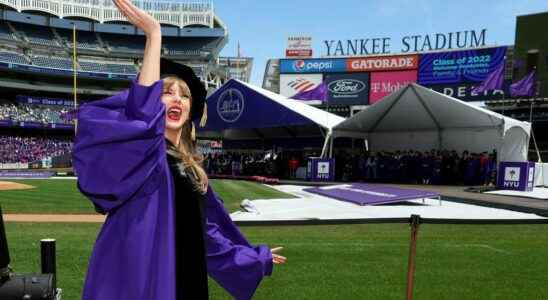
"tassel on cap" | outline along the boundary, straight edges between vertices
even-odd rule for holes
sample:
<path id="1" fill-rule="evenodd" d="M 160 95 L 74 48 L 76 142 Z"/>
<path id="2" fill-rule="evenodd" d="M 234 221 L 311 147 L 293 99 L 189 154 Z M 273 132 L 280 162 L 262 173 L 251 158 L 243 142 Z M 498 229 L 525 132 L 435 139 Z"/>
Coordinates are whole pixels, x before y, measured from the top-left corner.
<path id="1" fill-rule="evenodd" d="M 201 126 L 199 127 L 204 127 L 206 125 L 207 119 L 207 103 L 204 103 L 203 113 L 202 114 L 199 125 Z"/>
<path id="2" fill-rule="evenodd" d="M 193 122 L 191 120 L 191 137 L 192 141 L 196 141 L 196 132 L 195 127 Z"/>

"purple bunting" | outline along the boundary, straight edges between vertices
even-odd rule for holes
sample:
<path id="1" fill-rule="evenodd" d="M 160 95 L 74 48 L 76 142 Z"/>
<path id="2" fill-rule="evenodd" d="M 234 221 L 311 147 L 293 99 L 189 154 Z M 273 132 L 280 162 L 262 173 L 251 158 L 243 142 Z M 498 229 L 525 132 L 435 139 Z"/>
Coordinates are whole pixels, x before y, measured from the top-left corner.
<path id="1" fill-rule="evenodd" d="M 477 94 L 482 93 L 486 91 L 493 90 L 499 90 L 502 88 L 504 76 L 504 65 L 502 62 L 499 67 L 489 74 L 481 84 L 473 89 L 472 92 Z"/>
<path id="2" fill-rule="evenodd" d="M 323 82 L 316 87 L 310 90 L 301 92 L 291 97 L 291 99 L 300 100 L 319 100 L 326 101 L 327 97 L 327 83 Z"/>
<path id="3" fill-rule="evenodd" d="M 530 73 L 520 80 L 510 85 L 510 93 L 511 97 L 516 97 L 521 96 L 532 97 L 534 92 L 535 74 L 535 70 L 534 70 L 530 72 Z"/>

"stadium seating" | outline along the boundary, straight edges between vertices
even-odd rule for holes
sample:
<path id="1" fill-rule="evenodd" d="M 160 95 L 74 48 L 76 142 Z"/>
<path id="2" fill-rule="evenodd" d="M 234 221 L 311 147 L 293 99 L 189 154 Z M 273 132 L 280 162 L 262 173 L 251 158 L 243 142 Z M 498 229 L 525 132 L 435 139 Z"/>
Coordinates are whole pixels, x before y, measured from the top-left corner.
<path id="1" fill-rule="evenodd" d="M 163 44 L 166 50 L 168 55 L 179 55 L 200 56 L 201 53 L 205 51 L 206 52 L 210 49 L 214 49 L 218 40 L 212 39 L 208 41 L 204 39 L 199 39 L 187 38 L 183 41 L 166 38 L 163 40 Z"/>
<path id="2" fill-rule="evenodd" d="M 25 36 L 28 39 L 29 43 L 41 45 L 51 47 L 60 47 L 60 44 L 52 33 L 51 29 L 32 25 L 17 23 L 13 23 L 14 28 L 21 34 Z"/>
<path id="3" fill-rule="evenodd" d="M 102 50 L 103 48 L 94 33 L 82 31 L 77 31 L 77 48 L 85 49 L 90 50 Z M 71 30 L 66 30 L 56 29 L 57 32 L 63 41 L 68 47 L 73 48 L 73 34 Z"/>
<path id="4" fill-rule="evenodd" d="M 125 64 L 121 64 L 107 62 L 91 61 L 79 60 L 79 64 L 82 71 L 97 72 L 111 73 L 124 74 L 136 74 L 137 72 L 135 65 L 129 62 Z"/>
<path id="5" fill-rule="evenodd" d="M 0 103 L 0 120 L 10 120 L 20 122 L 36 122 L 44 124 L 54 123 L 55 124 L 70 124 L 72 122 L 63 118 L 64 114 L 69 111 L 69 107 L 49 105 L 33 105 L 18 103 Z"/>
<path id="6" fill-rule="evenodd" d="M 0 22 L 0 39 L 17 40 L 15 36 L 11 30 L 9 28 L 6 23 L 2 22 Z"/>
<path id="7" fill-rule="evenodd" d="M 52 68 L 62 69 L 69 70 L 73 69 L 73 63 L 70 59 L 66 58 L 56 57 L 51 57 L 39 55 L 36 55 L 31 57 L 33 65 Z"/>
<path id="8" fill-rule="evenodd" d="M 53 157 L 65 154 L 71 151 L 73 143 L 69 137 L 43 137 L 29 136 L 0 135 L 0 143 L 2 146 L 0 149 L 0 163 L 15 163 L 19 162 L 24 163 L 37 161 L 47 157 Z"/>
<path id="9" fill-rule="evenodd" d="M 0 52 L 0 61 L 10 63 L 23 64 L 27 64 L 29 63 L 27 59 L 24 55 L 16 53 L 8 52 Z"/>
<path id="10" fill-rule="evenodd" d="M 122 52 L 139 53 L 143 53 L 143 46 L 145 43 L 144 37 L 135 36 L 130 39 L 122 39 L 118 36 L 107 34 L 102 34 L 101 37 L 103 41 L 107 44 L 112 52 Z"/>

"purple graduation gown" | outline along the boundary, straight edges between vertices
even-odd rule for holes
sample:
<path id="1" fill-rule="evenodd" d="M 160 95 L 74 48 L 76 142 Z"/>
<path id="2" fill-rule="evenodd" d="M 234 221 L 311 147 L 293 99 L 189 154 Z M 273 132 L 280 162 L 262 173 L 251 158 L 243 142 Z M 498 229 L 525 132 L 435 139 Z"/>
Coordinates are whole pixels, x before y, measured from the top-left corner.
<path id="1" fill-rule="evenodd" d="M 174 182 L 166 159 L 165 124 L 165 106 L 160 99 L 164 82 L 160 80 L 149 87 L 140 85 L 135 78 L 129 89 L 111 97 L 81 105 L 78 114 L 78 125 L 73 152 L 73 164 L 78 177 L 77 185 L 79 190 L 92 201 L 97 210 L 108 215 L 99 233 L 90 259 L 82 296 L 82 300 L 130 299 L 175 300 Z M 252 246 L 233 223 L 217 194 L 208 186 L 206 209 L 206 258 L 208 274 L 236 299 L 251 299 L 263 277 L 272 274 L 272 255 L 267 245 Z M 188 241 L 188 245 L 192 246 L 193 241 Z"/>

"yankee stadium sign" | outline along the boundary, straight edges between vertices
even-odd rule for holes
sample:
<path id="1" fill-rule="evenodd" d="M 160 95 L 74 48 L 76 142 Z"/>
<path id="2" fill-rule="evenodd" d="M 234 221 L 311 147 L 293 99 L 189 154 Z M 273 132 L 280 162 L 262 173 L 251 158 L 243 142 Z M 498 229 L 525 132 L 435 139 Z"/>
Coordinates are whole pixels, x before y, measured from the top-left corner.
<path id="1" fill-rule="evenodd" d="M 401 50 L 398 52 L 405 53 L 418 52 L 447 49 L 455 49 L 481 47 L 486 45 L 485 41 L 487 29 L 481 29 L 480 31 L 472 30 L 422 35 L 412 35 L 401 37 Z M 360 56 L 380 54 L 391 54 L 391 37 L 385 37 L 383 38 L 369 38 L 342 40 L 324 40 L 323 43 L 326 49 L 326 57 L 344 56 Z"/>

